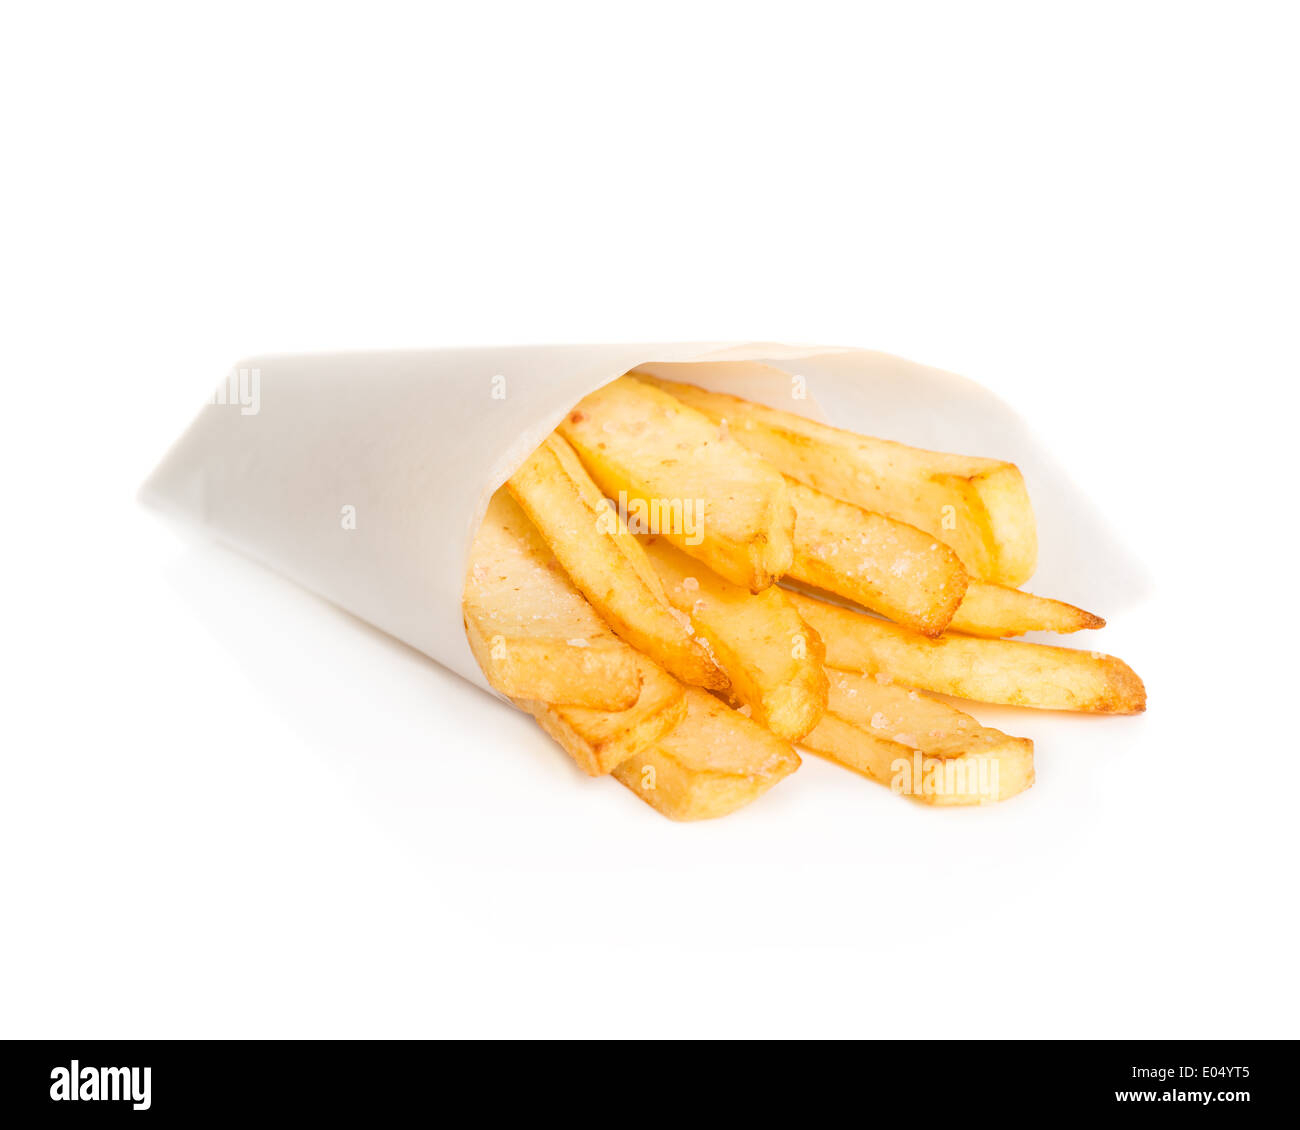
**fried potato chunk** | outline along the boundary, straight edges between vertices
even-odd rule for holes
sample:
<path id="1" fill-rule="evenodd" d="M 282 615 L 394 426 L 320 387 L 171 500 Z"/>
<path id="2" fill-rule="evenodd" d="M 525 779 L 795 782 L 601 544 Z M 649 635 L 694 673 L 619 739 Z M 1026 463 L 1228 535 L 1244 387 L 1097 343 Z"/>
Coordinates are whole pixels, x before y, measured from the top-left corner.
<path id="1" fill-rule="evenodd" d="M 726 689 L 727 679 L 695 635 L 689 619 L 671 606 L 640 544 L 604 498 L 564 439 L 552 434 L 507 482 L 509 491 L 539 531 L 574 584 L 616 634 L 683 681 L 713 689 Z"/>
<path id="2" fill-rule="evenodd" d="M 826 651 L 826 665 L 837 669 L 870 674 L 884 673 L 909 687 L 978 701 L 1046 709 L 1123 714 L 1142 712 L 1146 706 L 1146 693 L 1141 678 L 1121 659 L 1100 653 L 1008 640 L 982 639 L 952 634 L 930 640 L 904 628 L 797 593 L 790 594 L 802 618 L 821 635 Z"/>
<path id="3" fill-rule="evenodd" d="M 531 713 L 547 733 L 561 745 L 584 771 L 594 776 L 609 773 L 626 760 L 660 741 L 678 725 L 686 715 L 685 687 L 644 656 L 637 656 L 641 681 L 640 695 L 635 704 L 626 710 L 604 711 L 520 699 L 516 704 Z"/>
<path id="4" fill-rule="evenodd" d="M 559 426 L 603 491 L 627 507 L 629 523 L 637 533 L 660 534 L 725 578 L 756 592 L 770 586 L 788 570 L 792 559 L 794 514 L 785 480 L 773 467 L 730 437 L 726 430 L 665 392 L 630 377 L 623 377 L 587 396 Z"/>
<path id="5" fill-rule="evenodd" d="M 1087 629 L 1098 629 L 1105 626 L 1105 620 L 1076 606 L 1003 586 L 974 581 L 968 587 L 961 603 L 948 626 L 949 630 L 991 638 L 1020 635 L 1029 632 L 1040 631 L 1066 634 Z"/>
<path id="6" fill-rule="evenodd" d="M 536 698 L 557 703 L 607 710 L 625 709 L 635 704 L 642 688 L 636 652 L 617 638 L 573 585 L 534 526 L 504 489 L 495 494 L 474 540 L 463 599 L 464 624 L 472 650 L 491 686 L 510 698 Z"/>
<path id="7" fill-rule="evenodd" d="M 702 563 L 684 554 L 662 537 L 647 537 L 640 539 L 672 605 L 690 616 L 698 634 L 708 641 L 712 655 L 729 677 L 733 701 L 750 707 L 753 719 L 786 740 L 796 741 L 815 726 L 825 707 L 828 683 L 822 664 L 824 650 L 817 634 L 802 621 L 786 593 L 775 586 L 756 594 L 719 576 Z"/>
<path id="8" fill-rule="evenodd" d="M 954 550 L 924 531 L 838 500 L 791 480 L 791 496 L 796 509 L 795 552 L 789 575 L 795 580 L 847 598 L 928 636 L 942 634 L 962 601 L 969 579 Z"/>
<path id="9" fill-rule="evenodd" d="M 998 802 L 1026 790 L 1034 782 L 1033 743 L 981 725 L 977 720 L 952 707 L 876 677 L 831 671 L 828 713 L 802 744 L 892 788 L 894 792 L 931 805 L 968 805 Z"/>
<path id="10" fill-rule="evenodd" d="M 973 577 L 1016 587 L 1031 577 L 1037 561 L 1036 525 L 1023 476 L 1014 464 L 994 459 L 930 451 L 843 430 L 745 400 L 637 372 L 638 378 L 666 391 L 716 422 L 725 420 L 733 437 L 789 476 L 831 496 L 919 528 L 952 547 Z"/>
<path id="11" fill-rule="evenodd" d="M 616 778 L 662 814 L 676 821 L 692 821 L 720 817 L 746 805 L 798 768 L 801 759 L 790 744 L 701 690 L 686 688 L 686 717 L 661 740 L 622 762 L 613 772 Z"/>

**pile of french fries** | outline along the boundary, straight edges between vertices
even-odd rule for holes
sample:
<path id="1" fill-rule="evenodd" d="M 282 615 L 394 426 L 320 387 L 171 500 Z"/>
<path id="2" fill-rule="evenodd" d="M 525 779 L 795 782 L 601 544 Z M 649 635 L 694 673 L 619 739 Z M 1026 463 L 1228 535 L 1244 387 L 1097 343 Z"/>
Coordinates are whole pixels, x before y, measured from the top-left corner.
<path id="1" fill-rule="evenodd" d="M 1123 661 L 1104 654 L 1006 639 L 1031 631 L 1069 633 L 1105 624 L 1089 611 L 1020 590 L 1035 568 L 1036 526 L 1021 472 L 1009 462 L 926 451 L 837 429 L 771 408 L 636 370 L 586 397 L 494 497 L 474 543 L 464 598 L 467 638 L 490 684 L 525 710 L 592 776 L 610 775 L 672 820 L 692 820 L 726 815 L 758 797 L 801 765 L 796 744 L 926 805 L 970 805 L 1005 800 L 1034 782 L 1033 742 L 989 728 L 935 695 L 1032 708 L 1124 714 L 1145 709 L 1144 684 Z"/>

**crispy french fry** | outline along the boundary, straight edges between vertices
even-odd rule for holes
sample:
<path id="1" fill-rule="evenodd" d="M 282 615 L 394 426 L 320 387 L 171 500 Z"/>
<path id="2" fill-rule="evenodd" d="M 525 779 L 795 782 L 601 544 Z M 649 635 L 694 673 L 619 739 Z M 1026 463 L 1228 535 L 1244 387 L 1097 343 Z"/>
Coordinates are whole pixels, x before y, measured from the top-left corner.
<path id="1" fill-rule="evenodd" d="M 1098 629 L 1105 626 L 1105 619 L 1065 602 L 1038 596 L 1008 587 L 973 581 L 968 587 L 961 604 L 948 625 L 949 630 L 993 638 L 1018 635 L 1035 631 L 1054 632 L 1064 634 L 1086 629 Z"/>
<path id="2" fill-rule="evenodd" d="M 609 710 L 624 709 L 636 703 L 641 687 L 636 651 L 616 637 L 564 574 L 542 537 L 504 489 L 494 496 L 473 544 L 463 600 L 464 623 L 471 647 L 491 686 L 511 698 L 538 698 L 552 702 Z"/>
<path id="3" fill-rule="evenodd" d="M 560 429 L 604 492 L 624 505 L 634 532 L 662 535 L 725 578 L 757 592 L 769 586 L 788 570 L 792 556 L 793 511 L 785 481 L 775 469 L 729 437 L 725 430 L 661 390 L 625 376 L 589 395 L 567 416 Z"/>
<path id="4" fill-rule="evenodd" d="M 835 671 L 830 673 L 830 696 L 826 715 L 801 744 L 889 786 L 897 793 L 930 805 L 968 805 L 998 802 L 1027 789 L 1034 781 L 1033 742 L 981 726 L 975 718 L 907 688 L 885 683 L 874 677 Z"/>
<path id="5" fill-rule="evenodd" d="M 885 673 L 908 687 L 984 702 L 1049 709 L 1125 714 L 1144 711 L 1147 695 L 1141 679 L 1121 659 L 1099 653 L 1007 640 L 981 639 L 953 634 L 930 640 L 901 627 L 797 593 L 790 594 L 802 618 L 821 634 L 829 667 L 870 674 Z"/>
<path id="6" fill-rule="evenodd" d="M 799 767 L 800 758 L 791 745 L 701 690 L 686 688 L 686 717 L 662 739 L 619 764 L 612 775 L 661 813 L 673 820 L 690 821 L 723 816 L 750 802 Z"/>
<path id="7" fill-rule="evenodd" d="M 756 594 L 719 576 L 701 562 L 685 555 L 663 538 L 650 536 L 640 539 L 672 605 L 690 616 L 697 632 L 709 642 L 711 653 L 729 677 L 733 701 L 750 706 L 753 718 L 783 739 L 796 741 L 815 726 L 825 707 L 828 683 L 822 665 L 824 650 L 818 635 L 803 622 L 784 591 L 774 586 Z"/>
<path id="8" fill-rule="evenodd" d="M 616 634 L 687 683 L 725 690 L 728 680 L 695 636 L 689 618 L 672 608 L 641 546 L 606 501 L 562 437 L 551 435 L 507 482 L 509 491 L 534 524 L 572 580 Z"/>
<path id="9" fill-rule="evenodd" d="M 792 497 L 796 506 L 795 558 L 789 576 L 797 581 L 848 599 L 930 637 L 948 630 L 995 638 L 1040 631 L 1066 633 L 1103 627 L 1105 620 L 1073 605 L 996 584 L 968 580 L 955 552 L 921 530 L 839 501 L 791 480 Z"/>
<path id="10" fill-rule="evenodd" d="M 744 400 L 638 372 L 638 378 L 656 385 L 715 421 L 727 420 L 731 436 L 790 476 L 833 497 L 920 528 L 952 547 L 974 577 L 1015 587 L 1027 581 L 1034 571 L 1037 554 L 1036 525 L 1021 471 L 1013 464 L 993 459 L 928 451 L 891 441 L 862 436 Z M 655 372 L 664 373 L 669 366 L 654 366 Z"/>
<path id="11" fill-rule="evenodd" d="M 644 656 L 637 656 L 641 680 L 640 697 L 630 709 L 610 712 L 550 704 L 538 701 L 517 700 L 517 705 L 531 713 L 539 723 L 570 755 L 584 771 L 594 776 L 609 773 L 621 763 L 663 739 L 686 715 L 685 687 Z"/>
<path id="12" fill-rule="evenodd" d="M 791 497 L 796 508 L 795 553 L 789 575 L 798 581 L 854 601 L 930 637 L 943 633 L 962 601 L 969 579 L 954 550 L 920 529 L 861 509 L 790 479 Z"/>

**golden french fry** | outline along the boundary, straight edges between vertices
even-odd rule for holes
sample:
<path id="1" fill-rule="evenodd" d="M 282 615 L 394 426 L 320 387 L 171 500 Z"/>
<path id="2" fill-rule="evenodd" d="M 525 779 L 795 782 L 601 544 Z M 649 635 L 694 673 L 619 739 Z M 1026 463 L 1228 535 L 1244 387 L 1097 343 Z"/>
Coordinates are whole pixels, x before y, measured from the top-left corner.
<path id="1" fill-rule="evenodd" d="M 634 533 L 661 534 L 686 553 L 705 562 L 722 577 L 756 592 L 769 586 L 788 570 L 792 556 L 793 511 L 785 481 L 775 469 L 729 437 L 725 430 L 665 392 L 625 376 L 587 396 L 559 427 L 603 491 L 624 506 Z"/>
<path id="2" fill-rule="evenodd" d="M 673 395 L 714 421 L 727 421 L 731 436 L 791 477 L 836 498 L 917 527 L 952 547 L 973 577 L 1014 587 L 1027 581 L 1034 571 L 1037 554 L 1036 525 L 1021 471 L 1013 464 L 993 459 L 928 451 L 891 441 L 862 436 L 758 404 L 637 371 L 638 377 Z M 671 366 L 653 366 L 654 371 L 663 375 Z"/>
<path id="3" fill-rule="evenodd" d="M 563 438 L 552 434 L 507 482 L 509 491 L 535 525 L 574 584 L 618 635 L 685 682 L 714 689 L 725 689 L 728 681 L 694 633 L 689 619 L 671 606 L 639 543 L 607 503 Z"/>
<path id="4" fill-rule="evenodd" d="M 686 688 L 686 717 L 662 739 L 621 763 L 612 775 L 661 813 L 673 820 L 690 821 L 723 816 L 750 802 L 799 767 L 800 759 L 791 745 L 701 690 Z"/>
<path id="5" fill-rule="evenodd" d="M 564 574 L 540 534 L 504 489 L 493 497 L 473 544 L 463 600 L 464 623 L 471 647 L 491 686 L 511 698 L 538 698 L 553 702 L 607 710 L 624 709 L 636 703 L 641 685 L 636 652 L 616 637 Z"/>
<path id="6" fill-rule="evenodd" d="M 1040 631 L 1066 634 L 1085 629 L 1098 629 L 1105 626 L 1105 619 L 1072 605 L 1003 586 L 974 581 L 969 584 L 962 602 L 948 625 L 948 629 L 971 635 L 995 638 Z"/>
<path id="7" fill-rule="evenodd" d="M 753 718 L 780 737 L 794 742 L 815 726 L 825 707 L 828 682 L 821 663 L 824 652 L 819 637 L 801 619 L 784 591 L 774 586 L 756 594 L 717 575 L 703 563 L 685 555 L 660 536 L 640 539 L 672 605 L 690 616 L 697 632 L 708 641 L 712 655 L 729 677 L 734 701 L 750 706 Z"/>
<path id="8" fill-rule="evenodd" d="M 831 671 L 828 712 L 801 744 L 891 787 L 897 793 L 930 805 L 965 805 L 998 802 L 1029 788 L 1034 782 L 1033 743 L 978 724 L 976 718 L 901 686 L 881 682 L 879 677 Z"/>
<path id="9" fill-rule="evenodd" d="M 637 655 L 641 680 L 640 696 L 631 708 L 618 711 L 603 711 L 531 701 L 518 700 L 517 705 L 531 713 L 539 723 L 570 755 L 584 771 L 594 776 L 609 773 L 621 763 L 663 739 L 686 715 L 686 701 L 683 686 L 646 657 Z"/>
<path id="10" fill-rule="evenodd" d="M 1142 712 L 1146 706 L 1146 692 L 1141 679 L 1121 659 L 1099 653 L 1024 642 L 949 635 L 930 640 L 905 628 L 797 593 L 790 594 L 802 618 L 821 634 L 829 667 L 870 674 L 883 673 L 910 687 L 985 702 L 1049 709 L 1125 714 Z"/>
<path id="11" fill-rule="evenodd" d="M 931 637 L 944 631 L 962 601 L 969 579 L 955 551 L 924 531 L 836 499 L 790 479 L 790 489 L 796 512 L 794 559 L 788 575 L 795 580 L 847 598 Z"/>

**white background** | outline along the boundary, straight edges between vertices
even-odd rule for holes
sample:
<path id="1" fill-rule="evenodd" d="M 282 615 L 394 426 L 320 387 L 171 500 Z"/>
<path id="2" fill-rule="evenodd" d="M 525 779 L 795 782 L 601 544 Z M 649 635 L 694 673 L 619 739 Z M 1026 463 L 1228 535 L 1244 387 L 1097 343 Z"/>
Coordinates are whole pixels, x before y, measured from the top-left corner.
<path id="1" fill-rule="evenodd" d="M 1287 5 L 370 4 L 47 5 L 7 15 L 0 50 L 4 505 L 5 689 L 0 787 L 0 1035 L 36 1036 L 471 1035 L 1295 1036 L 1298 758 L 1295 719 L 1297 264 L 1297 23 Z M 584 780 L 528 720 L 355 621 L 225 551 L 189 544 L 133 503 L 135 488 L 234 359 L 257 351 L 555 341 L 734 339 L 848 343 L 894 352 L 979 379 L 1023 412 L 1149 570 L 1155 588 L 1094 639 L 1145 676 L 1152 709 L 1136 720 L 975 711 L 1038 742 L 1038 785 L 1006 806 L 948 813 L 923 809 L 813 757 L 782 787 L 728 820 L 690 827 L 667 823 L 613 782 Z"/>

